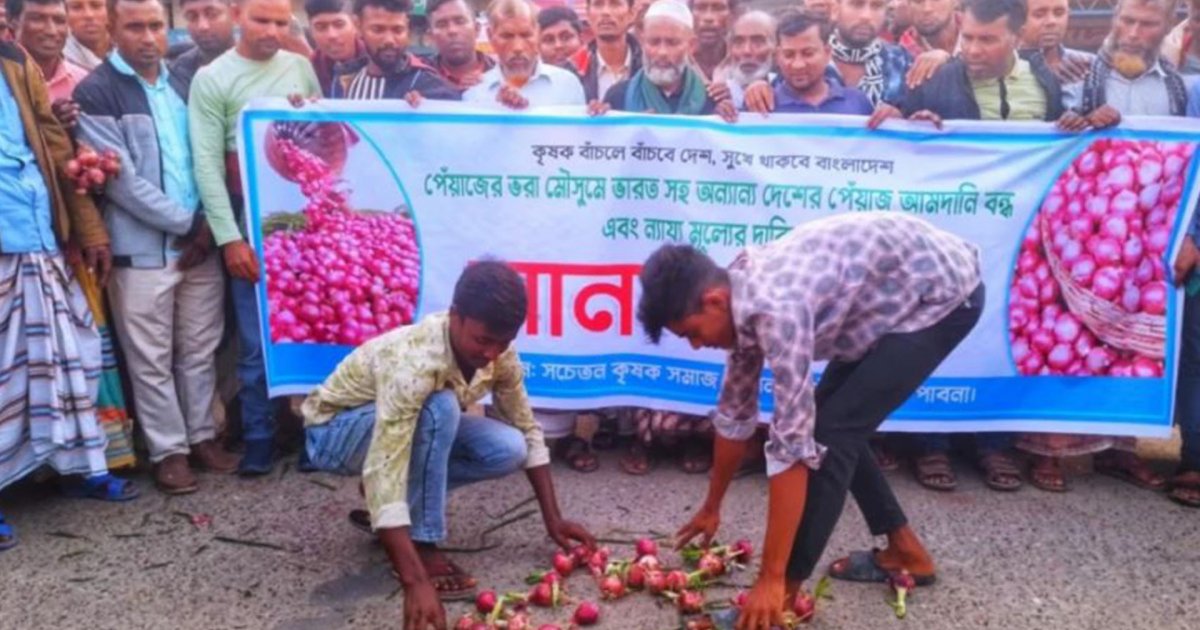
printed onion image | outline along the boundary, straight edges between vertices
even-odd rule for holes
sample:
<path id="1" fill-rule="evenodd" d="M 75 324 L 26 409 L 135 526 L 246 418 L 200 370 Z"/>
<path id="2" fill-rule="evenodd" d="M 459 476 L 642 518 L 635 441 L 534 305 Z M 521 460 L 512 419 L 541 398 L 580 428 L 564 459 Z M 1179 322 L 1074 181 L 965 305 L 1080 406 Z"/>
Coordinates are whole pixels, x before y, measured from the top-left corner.
<path id="1" fill-rule="evenodd" d="M 1057 180 L 1026 232 L 1017 260 L 1009 297 L 1009 333 L 1013 360 L 1021 375 L 1162 377 L 1165 348 L 1166 310 L 1169 275 L 1165 258 L 1179 209 L 1185 171 L 1194 149 L 1194 144 L 1113 140 L 1100 140 L 1092 144 Z"/>
<path id="2" fill-rule="evenodd" d="M 354 210 L 349 207 L 348 194 L 337 175 L 345 154 L 335 151 L 336 165 L 332 165 L 281 134 L 275 134 L 267 140 L 271 165 L 289 180 L 299 184 L 307 202 L 301 212 L 269 215 L 263 226 L 271 341 L 278 343 L 294 342 L 349 345 L 355 346 L 382 333 L 413 321 L 420 279 L 420 256 L 412 220 L 404 211 L 388 212 Z"/>

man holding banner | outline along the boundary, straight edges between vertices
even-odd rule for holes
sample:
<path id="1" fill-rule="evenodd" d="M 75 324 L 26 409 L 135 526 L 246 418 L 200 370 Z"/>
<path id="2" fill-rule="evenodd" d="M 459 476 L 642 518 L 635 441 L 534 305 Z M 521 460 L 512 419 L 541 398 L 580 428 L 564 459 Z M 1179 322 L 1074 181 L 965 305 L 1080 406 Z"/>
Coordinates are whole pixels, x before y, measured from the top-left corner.
<path id="1" fill-rule="evenodd" d="M 717 432 L 713 471 L 706 500 L 696 515 L 677 534 L 680 547 L 699 535 L 707 546 L 717 531 L 722 501 L 758 423 L 763 362 L 772 370 L 775 408 L 766 449 L 769 483 L 768 520 L 760 574 L 739 619 L 738 630 L 758 630 L 781 624 L 785 595 L 794 595 L 811 575 L 841 514 L 847 494 L 852 488 L 873 534 L 888 536 L 887 550 L 855 553 L 832 568 L 835 577 L 858 581 L 885 582 L 890 571 L 909 570 L 921 585 L 935 581 L 933 561 L 914 533 L 872 454 L 868 440 L 887 416 L 901 406 L 969 333 L 980 317 L 985 295 L 977 246 L 904 214 L 853 213 L 806 222 L 775 242 L 743 251 L 726 270 L 689 245 L 664 245 L 647 260 L 640 275 L 643 289 L 637 316 L 652 343 L 660 340 L 665 329 L 699 348 L 721 348 L 730 352 L 714 422 Z M 825 359 L 830 362 L 814 388 L 812 364 Z"/>
<path id="2" fill-rule="evenodd" d="M 241 382 L 240 399 L 246 449 L 238 472 L 244 475 L 264 475 L 272 470 L 275 429 L 261 347 L 256 288 L 260 273 L 258 258 L 245 236 L 240 216 L 244 203 L 240 166 L 237 157 L 237 118 L 242 108 L 255 97 L 320 96 L 318 79 L 307 58 L 282 49 L 287 39 L 292 17 L 291 4 L 283 0 L 244 0 L 233 9 L 242 33 L 237 45 L 198 71 L 190 89 L 188 119 L 196 182 L 206 217 L 229 274 L 239 343 L 238 376 Z"/>
<path id="3" fill-rule="evenodd" d="M 362 474 L 371 528 L 377 533 L 405 590 L 405 628 L 447 627 L 439 600 L 472 598 L 476 581 L 438 549 L 437 544 L 446 537 L 446 492 L 479 481 L 505 476 L 523 467 L 538 499 L 548 534 L 564 549 L 576 541 L 592 546 L 596 540 L 580 525 L 562 518 L 555 496 L 543 434 L 533 416 L 524 386 L 523 367 L 512 342 L 527 319 L 526 281 L 508 265 L 494 260 L 472 263 L 457 281 L 449 313 L 431 314 L 415 325 L 398 328 L 363 344 L 342 361 L 330 377 L 302 405 L 307 427 L 306 456 L 313 468 L 346 474 Z M 465 415 L 462 411 L 490 393 L 503 421 Z"/>
<path id="4" fill-rule="evenodd" d="M 603 98 L 603 104 L 594 102 L 591 106 L 593 113 L 608 109 L 636 112 L 650 112 L 658 114 L 703 115 L 717 114 L 728 120 L 736 120 L 736 111 L 731 100 L 726 98 L 717 102 L 708 94 L 704 77 L 694 68 L 688 57 L 696 42 L 691 11 L 679 0 L 657 0 L 647 11 L 643 24 L 642 44 L 644 51 L 643 67 L 626 80 L 616 83 Z"/>

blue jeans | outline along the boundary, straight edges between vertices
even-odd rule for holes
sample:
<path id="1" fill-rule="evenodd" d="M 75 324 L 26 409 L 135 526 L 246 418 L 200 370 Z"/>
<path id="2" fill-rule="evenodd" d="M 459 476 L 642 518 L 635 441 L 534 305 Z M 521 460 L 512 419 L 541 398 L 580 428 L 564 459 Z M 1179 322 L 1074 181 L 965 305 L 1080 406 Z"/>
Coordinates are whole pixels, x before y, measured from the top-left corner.
<path id="1" fill-rule="evenodd" d="M 1176 409 L 1176 420 L 1180 427 L 1182 441 L 1181 470 L 1200 470 L 1200 294 L 1186 297 L 1183 307 L 1184 311 L 1182 322 Z"/>
<path id="2" fill-rule="evenodd" d="M 243 427 L 244 440 L 272 440 L 275 434 L 274 420 L 268 395 L 265 368 L 263 357 L 255 284 L 236 278 L 230 278 L 230 288 L 235 315 L 239 346 L 237 365 L 237 373 L 241 386 L 239 394 Z"/>
<path id="3" fill-rule="evenodd" d="M 427 398 L 419 414 L 411 448 L 407 499 L 411 518 L 410 537 L 417 542 L 438 542 L 446 538 L 446 504 L 449 491 L 475 482 L 507 476 L 521 468 L 526 460 L 527 450 L 524 435 L 514 427 L 497 420 L 463 414 L 452 391 L 440 391 Z M 340 411 L 329 423 L 310 427 L 306 431 L 306 449 L 310 463 L 317 469 L 343 474 L 360 474 L 369 448 L 376 418 L 375 404 Z"/>

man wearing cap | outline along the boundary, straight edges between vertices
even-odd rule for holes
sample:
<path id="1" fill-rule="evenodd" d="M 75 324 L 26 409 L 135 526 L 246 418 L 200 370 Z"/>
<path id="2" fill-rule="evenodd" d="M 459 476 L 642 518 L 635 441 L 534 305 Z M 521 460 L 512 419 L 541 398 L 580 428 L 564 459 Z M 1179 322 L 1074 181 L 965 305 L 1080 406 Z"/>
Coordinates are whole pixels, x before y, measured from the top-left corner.
<path id="1" fill-rule="evenodd" d="M 686 115 L 709 115 L 715 113 L 730 121 L 736 120 L 736 109 L 730 99 L 726 98 L 716 101 L 708 93 L 704 79 L 690 63 L 689 55 L 696 42 L 691 11 L 683 3 L 676 0 L 659 0 L 649 7 L 644 18 L 642 39 L 643 55 L 642 68 L 631 77 L 612 86 L 604 97 L 603 103 L 591 103 L 590 110 L 594 115 L 610 110 Z"/>

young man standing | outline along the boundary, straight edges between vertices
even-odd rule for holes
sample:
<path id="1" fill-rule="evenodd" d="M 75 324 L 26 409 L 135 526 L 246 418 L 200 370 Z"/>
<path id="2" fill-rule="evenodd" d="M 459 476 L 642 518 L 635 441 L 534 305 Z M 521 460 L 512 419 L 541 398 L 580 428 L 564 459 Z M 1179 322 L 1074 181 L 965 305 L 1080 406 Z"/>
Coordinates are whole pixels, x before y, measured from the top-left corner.
<path id="1" fill-rule="evenodd" d="M 426 15 L 429 26 L 428 34 L 437 52 L 428 61 L 446 81 L 461 93 L 479 83 L 484 73 L 492 69 L 496 62 L 492 58 L 476 50 L 479 27 L 470 5 L 464 0 L 429 0 L 426 6 Z"/>
<path id="2" fill-rule="evenodd" d="M 874 535 L 887 535 L 887 549 L 853 554 L 854 577 L 866 581 L 886 581 L 889 572 L 907 568 L 921 584 L 934 580 L 933 560 L 917 538 L 872 455 L 868 441 L 885 418 L 903 404 L 973 328 L 985 302 L 977 247 L 915 218 L 891 213 L 840 214 L 803 224 L 776 242 L 742 252 L 726 270 L 690 246 L 665 245 L 649 258 L 640 274 L 643 291 L 637 315 L 650 340 L 658 343 L 665 329 L 697 348 L 719 348 L 730 352 L 714 421 L 717 435 L 708 495 L 694 518 L 676 534 L 680 547 L 699 535 L 707 545 L 718 531 L 722 501 L 758 425 L 760 384 L 764 363 L 772 370 L 775 408 L 765 449 L 769 479 L 768 516 L 760 571 L 737 626 L 756 630 L 780 624 L 784 602 L 811 576 L 841 514 L 852 486 Z M 813 363 L 829 360 L 817 386 L 813 382 Z"/>
<path id="3" fill-rule="evenodd" d="M 827 76 L 832 54 L 829 23 L 817 20 L 804 14 L 796 14 L 784 19 L 778 28 L 776 62 L 780 77 L 775 89 L 775 111 L 783 113 L 824 113 L 858 115 L 871 115 L 874 109 L 868 97 L 858 89 L 846 87 Z"/>
<path id="4" fill-rule="evenodd" d="M 1022 47 L 1023 53 L 1041 54 L 1049 67 L 1064 86 L 1081 81 L 1087 75 L 1094 56 L 1090 53 L 1067 48 L 1063 45 L 1068 29 L 1070 9 L 1068 0 L 1027 0 L 1027 17 L 1026 24 L 1022 32 Z"/>
<path id="5" fill-rule="evenodd" d="M 527 301 L 524 279 L 504 263 L 486 260 L 469 265 L 457 282 L 449 312 L 430 314 L 417 323 L 383 334 L 355 349 L 304 403 L 308 459 L 316 469 L 362 475 L 370 522 L 405 590 L 405 628 L 447 627 L 440 600 L 469 597 L 477 581 L 437 549 L 447 532 L 447 491 L 472 483 L 506 476 L 523 468 L 538 500 L 548 535 L 565 550 L 575 541 L 590 545 L 596 542 L 584 527 L 561 517 L 551 477 L 548 451 L 529 405 L 518 355 L 512 343 L 526 319 Z M 465 415 L 462 411 L 490 393 L 503 421 Z"/>
<path id="6" fill-rule="evenodd" d="M 642 62 L 642 53 L 638 38 L 629 32 L 634 17 L 632 0 L 587 0 L 587 20 L 595 33 L 595 40 L 572 58 L 572 66 L 582 80 L 588 102 L 603 99 L 613 85 L 630 77 L 640 70 Z"/>
<path id="7" fill-rule="evenodd" d="M 571 58 L 584 48 L 581 38 L 582 25 L 574 9 L 564 6 L 551 6 L 539 10 L 537 15 L 539 35 L 539 53 L 543 62 L 569 69 Z"/>
<path id="8" fill-rule="evenodd" d="M 170 65 L 170 72 L 189 87 L 195 75 L 201 67 L 206 66 L 235 45 L 234 24 L 229 0 L 181 0 L 181 6 L 188 33 L 194 44 L 193 48 L 177 57 Z"/>
<path id="9" fill-rule="evenodd" d="M 111 48 L 108 25 L 108 14 L 105 0 L 67 0 L 67 8 L 70 33 L 64 51 L 67 59 L 89 71 L 100 64 Z"/>
<path id="10" fill-rule="evenodd" d="M 354 10 L 356 27 L 364 42 L 367 65 L 357 71 L 339 74 L 335 77 L 329 94 L 331 98 L 343 98 L 360 100 L 404 98 L 415 104 L 423 98 L 443 100 L 460 100 L 461 95 L 440 77 L 434 69 L 408 51 L 411 4 L 409 0 L 354 0 Z"/>
<path id="11" fill-rule="evenodd" d="M 248 101 L 257 97 L 320 96 L 320 87 L 308 58 L 281 49 L 288 36 L 292 17 L 290 0 L 243 0 L 234 7 L 234 17 L 242 32 L 237 45 L 200 70 L 193 81 L 189 98 L 189 128 L 197 187 L 209 226 L 229 274 L 239 342 L 238 375 L 241 383 L 240 400 L 246 450 L 239 469 L 244 476 L 268 474 L 272 467 L 275 426 L 267 391 L 265 368 L 262 355 L 256 289 L 260 274 L 257 256 L 245 238 L 241 213 L 244 203 L 236 146 L 238 114 Z"/>
<path id="12" fill-rule="evenodd" d="M 866 94 L 874 107 L 884 103 L 900 109 L 907 94 L 906 76 L 913 62 L 911 55 L 902 47 L 887 43 L 881 37 L 885 27 L 887 6 L 886 0 L 839 0 L 830 42 L 833 59 L 829 72 L 840 84 L 857 88 Z"/>
<path id="13" fill-rule="evenodd" d="M 928 51 L 939 50 L 951 55 L 955 52 L 958 40 L 961 17 L 958 0 L 908 0 L 912 25 L 900 38 L 899 44 L 905 48 L 915 58 Z"/>
<path id="14" fill-rule="evenodd" d="M 366 63 L 366 54 L 350 9 L 351 0 L 306 0 L 305 9 L 309 22 L 309 28 L 315 47 L 311 60 L 321 86 L 323 95 L 330 96 L 332 83 L 336 75 L 359 71 Z"/>
<path id="15" fill-rule="evenodd" d="M 217 445 L 212 409 L 217 374 L 214 355 L 224 329 L 224 278 L 200 204 L 192 171 L 193 161 L 188 135 L 186 84 L 169 73 L 163 60 L 166 50 L 166 13 L 160 0 L 115 0 L 110 17 L 115 51 L 76 88 L 75 97 L 81 108 L 80 137 L 99 150 L 115 150 L 123 163 L 122 174 L 107 184 L 104 217 L 113 240 L 114 270 L 109 290 L 116 330 L 124 353 L 157 485 L 166 494 L 190 493 L 199 487 L 188 465 L 189 455 L 200 469 L 223 474 L 235 472 L 239 460 Z"/>

